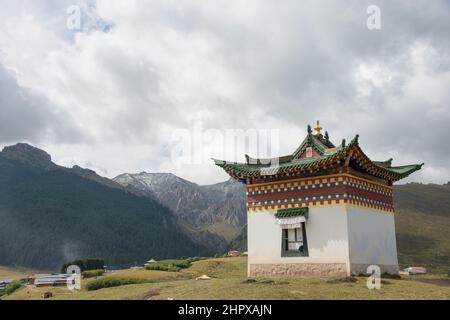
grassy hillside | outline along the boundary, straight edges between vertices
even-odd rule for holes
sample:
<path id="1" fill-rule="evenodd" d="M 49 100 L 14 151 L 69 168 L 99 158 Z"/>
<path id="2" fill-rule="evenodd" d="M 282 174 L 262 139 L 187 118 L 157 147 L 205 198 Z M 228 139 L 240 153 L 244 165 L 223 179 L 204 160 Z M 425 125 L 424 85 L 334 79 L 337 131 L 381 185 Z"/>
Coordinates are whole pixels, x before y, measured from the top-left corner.
<path id="1" fill-rule="evenodd" d="M 450 185 L 418 184 L 412 183 L 410 184 L 396 186 L 394 189 L 394 194 L 396 213 L 396 229 L 399 260 L 401 266 L 418 265 L 427 267 L 430 271 L 450 273 Z"/>
<path id="2" fill-rule="evenodd" d="M 356 277 L 353 283 L 337 280 L 313 278 L 256 279 L 248 280 L 246 273 L 247 261 L 245 257 L 211 259 L 194 262 L 192 266 L 179 272 L 170 272 L 147 270 L 124 270 L 106 275 L 105 277 L 121 279 L 141 279 L 150 283 L 133 284 L 91 291 L 85 289 L 87 283 L 96 279 L 83 280 L 81 291 L 73 293 L 64 288 L 22 288 L 10 296 L 6 296 L 5 299 L 41 299 L 41 293 L 49 290 L 55 293 L 54 299 L 163 299 L 285 299 L 289 300 L 306 299 L 450 299 L 450 279 L 445 276 L 408 277 L 397 280 L 389 279 L 383 279 L 380 290 L 368 290 L 366 286 L 367 279 L 363 277 Z M 204 274 L 209 275 L 213 279 L 204 281 L 196 281 L 195 278 Z"/>
<path id="3" fill-rule="evenodd" d="M 0 279 L 8 279 L 19 280 L 29 274 L 35 272 L 30 270 L 19 268 L 4 267 L 0 266 Z"/>

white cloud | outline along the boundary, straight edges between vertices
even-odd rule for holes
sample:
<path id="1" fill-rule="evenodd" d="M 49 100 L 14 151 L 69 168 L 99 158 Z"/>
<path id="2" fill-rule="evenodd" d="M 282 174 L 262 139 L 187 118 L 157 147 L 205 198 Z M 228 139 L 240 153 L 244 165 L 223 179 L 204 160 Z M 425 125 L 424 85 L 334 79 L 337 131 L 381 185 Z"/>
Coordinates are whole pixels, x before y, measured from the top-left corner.
<path id="1" fill-rule="evenodd" d="M 429 168 L 414 176 L 413 180 L 443 182 L 449 180 L 449 147 L 441 140 L 450 134 L 448 110 L 450 95 L 447 89 L 450 82 L 449 28 L 448 5 L 445 1 L 425 2 L 381 2 L 382 31 L 369 31 L 366 27 L 366 9 L 370 2 L 352 1 L 345 4 L 335 1 L 318 2 L 234 1 L 78 1 L 89 14 L 84 16 L 84 32 L 72 32 L 66 28 L 66 9 L 71 1 L 28 1 L 21 5 L 9 0 L 0 14 L 0 63 L 15 74 L 18 85 L 48 102 L 48 121 L 34 123 L 49 129 L 45 135 L 16 134 L 17 139 L 28 140 L 48 150 L 58 162 L 86 164 L 107 170 L 109 176 L 128 171 L 170 171 L 200 183 L 215 182 L 226 176 L 211 164 L 179 167 L 171 160 L 172 134 L 175 129 L 190 129 L 195 121 L 201 121 L 206 129 L 279 129 L 281 138 L 279 148 L 281 153 L 291 153 L 304 137 L 307 123 L 320 119 L 336 143 L 360 133 L 364 148 L 375 158 L 395 157 L 398 164 L 424 161 Z M 218 142 L 213 140 L 204 144 L 204 150 L 214 150 Z M 71 136 L 64 132 L 66 127 L 72 127 Z M 232 160 L 242 160 L 243 155 L 236 155 Z M 54 123 L 63 122 L 67 125 L 57 127 Z M 204 162 L 208 161 L 206 153 L 201 155 Z"/>

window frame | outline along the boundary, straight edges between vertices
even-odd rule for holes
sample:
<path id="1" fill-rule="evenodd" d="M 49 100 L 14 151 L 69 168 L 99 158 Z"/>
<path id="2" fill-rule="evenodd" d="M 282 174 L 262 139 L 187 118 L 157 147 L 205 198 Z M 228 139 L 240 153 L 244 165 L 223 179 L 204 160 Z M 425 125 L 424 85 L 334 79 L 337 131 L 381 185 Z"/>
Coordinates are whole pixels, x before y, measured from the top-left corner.
<path id="1" fill-rule="evenodd" d="M 289 243 L 296 242 L 301 242 L 296 240 L 298 240 L 298 232 L 296 227 L 295 229 L 295 240 L 297 241 L 289 241 L 289 237 L 288 235 L 289 229 L 281 229 L 281 257 L 308 257 L 309 255 L 307 238 L 306 233 L 306 223 L 302 221 L 301 225 L 302 235 L 303 247 L 303 251 L 297 250 L 288 250 Z"/>

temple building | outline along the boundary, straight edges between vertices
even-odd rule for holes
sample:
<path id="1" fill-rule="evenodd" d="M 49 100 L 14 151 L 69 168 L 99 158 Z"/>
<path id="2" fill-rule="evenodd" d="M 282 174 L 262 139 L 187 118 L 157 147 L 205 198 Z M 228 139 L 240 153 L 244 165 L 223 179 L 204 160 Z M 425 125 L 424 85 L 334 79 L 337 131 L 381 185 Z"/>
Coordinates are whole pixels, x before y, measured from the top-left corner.
<path id="1" fill-rule="evenodd" d="M 233 163 L 215 159 L 215 164 L 223 168 L 230 176 L 247 185 L 248 247 L 248 276 L 345 276 L 366 273 L 368 265 L 378 265 L 383 273 L 398 274 L 398 265 L 393 206 L 393 183 L 420 169 L 423 164 L 417 164 L 402 166 L 392 166 L 392 159 L 384 161 L 372 161 L 361 149 L 358 142 L 358 134 L 348 145 L 344 139 L 337 147 L 330 141 L 328 133 L 323 134 L 318 121 L 314 133 L 309 125 L 307 136 L 296 150 L 290 155 L 268 159 L 257 159 L 246 156 L 246 163 Z"/>

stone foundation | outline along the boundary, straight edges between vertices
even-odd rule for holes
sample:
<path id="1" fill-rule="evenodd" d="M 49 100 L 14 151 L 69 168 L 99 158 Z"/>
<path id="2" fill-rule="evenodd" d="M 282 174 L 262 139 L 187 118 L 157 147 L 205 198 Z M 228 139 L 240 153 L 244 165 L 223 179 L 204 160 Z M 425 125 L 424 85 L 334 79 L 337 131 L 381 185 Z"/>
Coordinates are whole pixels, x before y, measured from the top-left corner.
<path id="1" fill-rule="evenodd" d="M 367 267 L 371 264 L 363 264 L 351 263 L 351 274 L 354 275 L 367 274 Z M 397 274 L 399 273 L 399 269 L 398 265 L 376 265 L 380 267 L 382 275 L 383 273 L 392 274 Z"/>
<path id="2" fill-rule="evenodd" d="M 323 277 L 347 276 L 347 268 L 345 263 L 288 263 L 284 264 L 249 264 L 248 276 L 252 277 Z"/>

